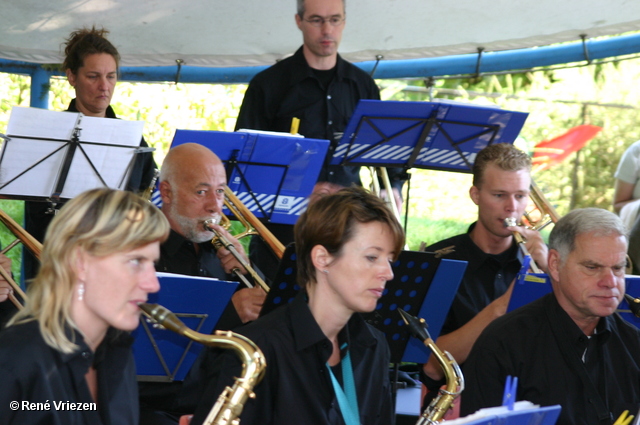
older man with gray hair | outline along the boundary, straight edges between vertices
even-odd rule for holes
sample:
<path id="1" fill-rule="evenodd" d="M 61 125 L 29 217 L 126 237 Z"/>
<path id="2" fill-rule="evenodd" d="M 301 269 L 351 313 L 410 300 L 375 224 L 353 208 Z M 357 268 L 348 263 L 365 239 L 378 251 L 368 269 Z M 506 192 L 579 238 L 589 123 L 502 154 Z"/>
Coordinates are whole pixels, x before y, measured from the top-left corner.
<path id="1" fill-rule="evenodd" d="M 572 211 L 557 222 L 549 238 L 548 268 L 552 284 L 551 293 L 496 320 L 486 328 L 476 342 L 464 367 L 467 387 L 462 397 L 462 415 L 472 413 L 480 408 L 500 405 L 507 376 L 518 376 L 517 399 L 530 401 L 543 406 L 559 404 L 563 407 L 557 425 L 611 424 L 625 409 L 636 413 L 640 407 L 640 330 L 627 322 L 615 312 L 625 293 L 625 269 L 628 240 L 626 227 L 615 214 L 601 209 L 587 208 Z"/>

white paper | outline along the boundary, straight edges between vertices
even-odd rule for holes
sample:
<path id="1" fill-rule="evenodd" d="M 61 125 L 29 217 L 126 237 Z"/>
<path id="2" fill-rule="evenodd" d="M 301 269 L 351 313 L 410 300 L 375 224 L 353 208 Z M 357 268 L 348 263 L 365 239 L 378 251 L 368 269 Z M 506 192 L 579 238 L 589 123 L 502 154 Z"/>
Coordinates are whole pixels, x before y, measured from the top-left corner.
<path id="1" fill-rule="evenodd" d="M 144 123 L 140 121 L 130 121 L 89 117 L 77 113 L 52 111 L 34 108 L 13 107 L 6 134 L 11 138 L 4 143 L 0 161 L 0 194 L 17 198 L 36 197 L 49 198 L 54 192 L 57 180 L 75 128 L 78 127 L 80 144 L 76 149 L 64 187 L 60 197 L 64 199 L 69 199 L 86 190 L 105 186 L 100 179 L 100 175 L 108 188 L 124 189 L 129 178 L 130 168 L 136 149 L 140 145 Z M 94 143 L 106 144 L 111 146 L 98 145 Z"/>

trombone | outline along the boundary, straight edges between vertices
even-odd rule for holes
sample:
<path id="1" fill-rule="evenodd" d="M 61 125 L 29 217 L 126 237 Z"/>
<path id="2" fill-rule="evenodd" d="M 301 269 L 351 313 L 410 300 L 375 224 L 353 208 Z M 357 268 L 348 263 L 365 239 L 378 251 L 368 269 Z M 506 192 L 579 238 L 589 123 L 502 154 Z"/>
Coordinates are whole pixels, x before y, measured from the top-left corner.
<path id="1" fill-rule="evenodd" d="M 245 261 L 236 248 L 224 235 L 216 230 L 213 226 L 214 225 L 220 224 L 220 217 L 216 217 L 205 220 L 203 223 L 205 229 L 214 233 L 214 236 L 211 242 L 217 250 L 223 247 L 230 251 L 231 253 L 242 266 L 250 275 L 254 280 L 265 292 L 269 292 L 269 287 L 262 279 L 251 265 Z M 249 288 L 254 287 L 242 273 L 239 268 L 235 268 L 231 271 Z"/>
<path id="2" fill-rule="evenodd" d="M 237 197 L 228 186 L 225 186 L 225 205 L 242 224 L 246 230 L 234 236 L 238 239 L 251 235 L 258 235 L 268 244 L 278 258 L 282 258 L 285 249 L 283 244 L 279 241 L 274 236 Z M 250 264 L 246 262 L 231 242 L 212 226 L 218 224 L 228 230 L 230 226 L 230 221 L 224 214 L 218 217 L 209 219 L 202 222 L 205 229 L 214 233 L 214 237 L 211 242 L 218 249 L 223 247 L 229 250 L 236 259 L 247 271 L 253 279 L 265 292 L 269 292 L 269 287 Z M 232 272 L 248 287 L 254 287 L 241 272 L 237 267 Z"/>
<path id="3" fill-rule="evenodd" d="M 281 259 L 284 253 L 285 247 L 266 227 L 237 197 L 229 187 L 225 185 L 225 205 L 243 225 L 246 231 L 234 236 L 238 239 L 251 235 L 259 235 L 267 243 L 278 258 Z M 223 227 L 228 228 L 228 224 L 227 218 L 223 216 Z"/>
<path id="4" fill-rule="evenodd" d="M 22 243 L 24 247 L 28 248 L 35 257 L 39 260 L 43 245 L 27 232 L 19 225 L 5 212 L 0 209 L 0 220 L 17 238 L 4 248 L 0 253 L 5 254 L 11 249 L 19 243 Z M 19 300 L 15 297 L 14 293 L 18 294 L 23 300 L 26 300 L 26 295 L 17 283 L 13 279 L 10 272 L 0 266 L 0 274 L 9 284 L 14 292 L 9 294 L 9 299 L 18 309 L 22 309 L 23 307 Z"/>

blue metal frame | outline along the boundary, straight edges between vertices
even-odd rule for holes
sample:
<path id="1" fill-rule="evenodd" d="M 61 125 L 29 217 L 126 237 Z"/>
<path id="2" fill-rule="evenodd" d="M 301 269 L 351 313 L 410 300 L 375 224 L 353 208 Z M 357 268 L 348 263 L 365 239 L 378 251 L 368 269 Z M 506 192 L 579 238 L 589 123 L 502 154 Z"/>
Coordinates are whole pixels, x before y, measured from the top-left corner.
<path id="1" fill-rule="evenodd" d="M 640 33 L 597 40 L 591 40 L 525 49 L 406 60 L 372 61 L 360 62 L 355 65 L 370 73 L 375 69 L 375 79 L 421 78 L 518 70 L 576 62 L 598 60 L 613 57 L 640 53 Z M 184 64 L 173 66 L 135 67 L 121 67 L 120 74 L 120 81 L 157 82 L 175 81 L 178 75 L 180 83 L 212 83 L 235 84 L 249 82 L 254 75 L 267 67 L 263 66 L 249 67 L 197 67 Z M 46 107 L 48 103 L 48 78 L 53 75 L 64 75 L 59 71 L 48 70 L 39 64 L 0 59 L 0 72 L 27 74 L 33 78 L 31 100 L 31 107 Z"/>

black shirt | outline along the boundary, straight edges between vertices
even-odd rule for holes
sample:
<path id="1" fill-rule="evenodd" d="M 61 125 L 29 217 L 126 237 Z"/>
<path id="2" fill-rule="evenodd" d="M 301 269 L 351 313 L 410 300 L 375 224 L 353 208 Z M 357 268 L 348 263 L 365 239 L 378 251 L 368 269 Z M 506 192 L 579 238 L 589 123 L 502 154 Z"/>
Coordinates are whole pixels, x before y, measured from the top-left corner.
<path id="1" fill-rule="evenodd" d="M 300 119 L 299 134 L 309 138 L 330 140 L 330 148 L 318 178 L 320 182 L 330 182 L 347 188 L 353 184 L 360 186 L 360 166 L 329 165 L 332 155 L 360 99 L 380 100 L 380 92 L 374 80 L 367 73 L 338 56 L 334 70 L 326 71 L 315 70 L 308 65 L 301 46 L 293 56 L 284 59 L 253 77 L 246 91 L 236 124 L 236 129 L 250 129 L 283 132 L 289 133 L 293 117 Z M 252 237 L 250 251 L 251 259 L 264 273 L 269 280 L 273 279 L 277 271 L 278 259 L 263 241 L 257 237 Z M 267 223 L 267 227 L 284 246 L 294 241 L 292 225 Z M 388 171 L 392 186 L 401 191 L 406 175 L 401 168 L 390 168 Z"/>
<path id="2" fill-rule="evenodd" d="M 238 277 L 226 273 L 211 242 L 198 243 L 198 253 L 193 243 L 172 229 L 168 238 L 160 247 L 160 258 L 156 265 L 156 270 L 162 272 L 181 274 L 192 276 L 210 277 L 227 281 L 238 281 Z M 216 329 L 229 330 L 241 325 L 242 323 L 232 303 L 230 302 L 216 325 Z"/>
<path id="3" fill-rule="evenodd" d="M 244 425 L 260 424 L 297 425 L 344 425 L 326 364 L 332 352 L 332 344 L 323 333 L 308 308 L 305 292 L 301 292 L 290 305 L 277 309 L 254 322 L 237 330 L 257 344 L 265 355 L 267 364 L 265 378 L 254 388 L 256 397 L 245 402 L 240 422 Z M 359 314 L 354 314 L 338 338 L 348 343 L 352 363 L 361 423 L 369 425 L 387 425 L 392 423 L 391 389 L 388 376 L 389 350 L 384 335 L 366 323 Z M 209 384 L 198 406 L 191 425 L 200 425 L 224 387 L 233 384 L 234 377 L 239 376 L 240 367 L 239 360 L 232 352 L 207 350 L 201 369 L 188 377 L 186 382 L 194 378 Z M 338 373 L 337 379 L 341 382 L 340 367 L 333 367 L 334 373 Z"/>
<path id="4" fill-rule="evenodd" d="M 467 261 L 468 264 L 461 282 L 442 329 L 441 334 L 447 334 L 460 328 L 472 319 L 490 303 L 505 293 L 512 281 L 516 278 L 521 266 L 521 254 L 515 241 L 508 250 L 499 254 L 488 254 L 481 250 L 471 239 L 470 233 L 475 226 L 475 222 L 469 228 L 467 233 L 455 236 L 432 245 L 425 249 L 430 252 L 451 246 L 455 246 L 455 251 L 442 257 L 448 259 Z"/>
<path id="5" fill-rule="evenodd" d="M 301 46 L 294 55 L 282 60 L 256 75 L 251 81 L 246 91 L 236 124 L 236 129 L 248 129 L 289 132 L 293 117 L 300 119 L 299 134 L 309 138 L 324 139 L 331 141 L 331 146 L 318 180 L 331 182 L 347 187 L 354 183 L 360 185 L 359 166 L 350 166 L 328 165 L 329 160 L 360 99 L 380 99 L 379 89 L 372 78 L 362 70 L 338 56 L 335 75 L 328 85 L 324 85 L 308 65 Z"/>
<path id="6" fill-rule="evenodd" d="M 582 363 L 589 340 L 557 302 L 555 295 L 551 293 L 492 322 L 479 337 L 464 365 L 466 388 L 462 396 L 461 414 L 465 415 L 474 412 L 480 408 L 501 405 L 506 375 L 518 376 L 517 400 L 528 400 L 542 406 L 560 404 L 562 408 L 557 425 L 611 425 L 625 409 L 635 414 L 640 407 L 640 330 L 628 323 L 616 313 L 600 320 L 594 336 L 595 372 L 599 385 L 595 384 L 589 372 L 589 349 L 585 358 L 588 364 Z"/>
<path id="7" fill-rule="evenodd" d="M 131 336 L 111 328 L 95 354 L 91 351 L 79 334 L 75 332 L 75 339 L 80 348 L 71 354 L 64 354 L 48 346 L 43 339 L 36 321 L 12 326 L 0 332 L 0 417 L 3 425 L 27 425 L 36 424 L 59 425 L 138 425 L 137 390 L 134 361 L 131 352 Z M 98 395 L 97 410 L 64 410 L 55 408 L 54 402 L 89 403 L 93 401 L 84 377 L 92 363 L 96 367 L 98 382 Z M 34 403 L 49 403 L 50 410 L 11 410 L 9 404 L 13 401 L 26 401 Z"/>
<path id="8" fill-rule="evenodd" d="M 468 265 L 444 323 L 440 335 L 445 335 L 458 329 L 475 317 L 482 310 L 494 300 L 505 293 L 511 283 L 516 277 L 521 267 L 520 252 L 515 241 L 508 250 L 497 255 L 484 253 L 472 240 L 469 233 L 474 229 L 475 222 L 469 228 L 467 233 L 455 236 L 436 243 L 425 249 L 430 252 L 453 246 L 454 251 L 441 257 L 448 259 L 467 261 Z M 437 389 L 446 383 L 444 379 L 436 381 L 421 373 L 421 380 L 429 390 L 423 404 L 428 405 L 432 398 L 437 395 Z"/>
<path id="9" fill-rule="evenodd" d="M 193 243 L 172 229 L 168 238 L 160 247 L 160 258 L 156 265 L 156 271 L 163 272 L 215 278 L 228 281 L 237 281 L 236 277 L 225 273 L 213 245 L 209 242 L 199 243 L 197 253 Z M 187 403 L 186 407 L 178 405 L 176 398 L 182 387 L 182 381 L 175 381 L 171 382 L 139 382 L 141 409 L 141 425 L 153 424 L 176 423 L 181 413 L 191 413 L 193 403 Z M 239 327 L 242 323 L 232 302 L 229 302 L 216 325 L 216 329 L 228 330 Z"/>
<path id="10" fill-rule="evenodd" d="M 194 243 L 188 240 L 171 228 L 169 238 L 160 246 L 160 258 L 156 265 L 156 271 L 163 272 L 181 274 L 192 276 L 212 277 L 219 279 L 237 281 L 230 275 L 225 273 L 224 269 L 216 255 L 216 251 L 211 242 L 205 242 L 198 244 L 198 253 L 196 250 Z"/>

